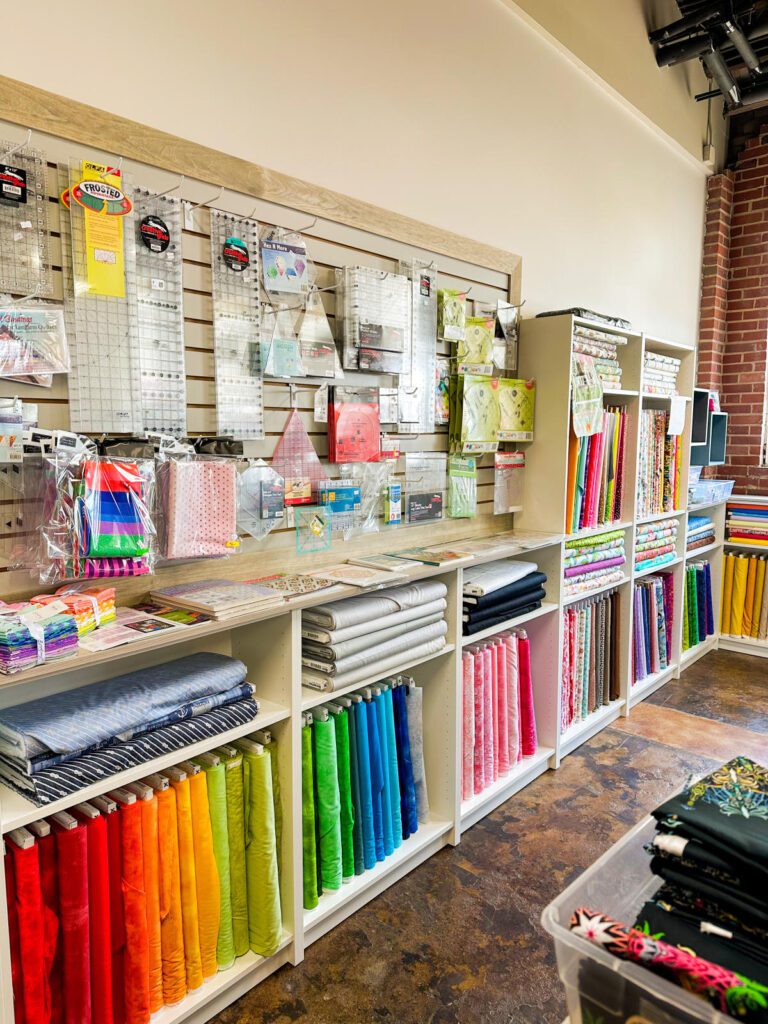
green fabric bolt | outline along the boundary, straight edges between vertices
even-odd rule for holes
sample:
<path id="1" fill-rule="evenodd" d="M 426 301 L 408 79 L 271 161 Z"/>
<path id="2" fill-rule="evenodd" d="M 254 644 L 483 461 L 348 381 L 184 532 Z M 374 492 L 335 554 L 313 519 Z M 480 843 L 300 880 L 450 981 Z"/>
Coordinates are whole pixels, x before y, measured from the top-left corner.
<path id="1" fill-rule="evenodd" d="M 230 885 L 234 944 L 236 956 L 241 956 L 249 951 L 248 905 L 245 848 L 245 815 L 243 769 L 243 756 L 239 754 L 224 760 L 227 797 L 227 816 L 229 843 Z"/>
<path id="2" fill-rule="evenodd" d="M 351 879 L 354 875 L 354 841 L 353 837 L 354 819 L 354 810 L 352 801 L 348 717 L 346 710 L 332 716 L 334 725 L 337 754 L 337 765 L 340 800 L 340 817 L 342 864 L 342 879 Z"/>
<path id="3" fill-rule="evenodd" d="M 317 817 L 319 825 L 320 867 L 322 888 L 323 892 L 339 890 L 342 883 L 342 866 L 341 813 L 334 723 L 330 720 L 325 723 L 316 719 L 314 723 L 316 788 L 317 794 Z"/>
<path id="4" fill-rule="evenodd" d="M 277 743 L 274 739 L 264 747 L 270 754 L 275 823 L 275 829 L 278 869 L 278 875 L 281 873 L 283 821 L 279 774 L 279 763 L 277 753 Z"/>
<path id="5" fill-rule="evenodd" d="M 228 832 L 226 778 L 224 765 L 210 766 L 201 764 L 206 776 L 210 818 L 212 829 L 214 852 L 219 878 L 221 911 L 217 947 L 217 960 L 220 971 L 231 967 L 235 959 L 235 953 L 231 896 L 230 859 Z"/>
<path id="6" fill-rule="evenodd" d="M 270 753 L 265 749 L 261 754 L 244 751 L 245 814 L 246 862 L 250 948 L 256 954 L 266 957 L 276 954 L 282 937 L 282 918 L 278 872 Z"/>
<path id="7" fill-rule="evenodd" d="M 698 601 L 696 583 L 696 571 L 694 567 L 689 573 L 689 638 L 693 647 L 701 641 L 698 630 Z"/>
<path id="8" fill-rule="evenodd" d="M 351 793 L 353 805 L 353 833 L 354 865 L 355 875 L 363 874 L 364 868 L 362 816 L 358 760 L 357 725 L 353 706 L 347 711 L 350 751 L 350 767 Z"/>
<path id="9" fill-rule="evenodd" d="M 303 855 L 303 909 L 310 910 L 318 905 L 317 866 L 315 828 L 314 777 L 312 750 L 312 727 L 306 725 L 301 729 L 302 743 L 302 833 Z"/>

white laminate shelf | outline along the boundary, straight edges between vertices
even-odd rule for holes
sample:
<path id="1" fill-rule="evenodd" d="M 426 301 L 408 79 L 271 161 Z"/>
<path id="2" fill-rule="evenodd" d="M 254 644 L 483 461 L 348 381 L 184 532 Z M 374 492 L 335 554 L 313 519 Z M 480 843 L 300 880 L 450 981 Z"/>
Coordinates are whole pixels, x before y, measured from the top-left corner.
<path id="1" fill-rule="evenodd" d="M 669 519 L 685 516 L 687 512 L 687 509 L 681 509 L 672 511 L 660 513 L 656 513 L 649 516 L 637 519 L 636 524 L 638 526 L 645 525 L 657 522 L 662 522 Z"/>
<path id="2" fill-rule="evenodd" d="M 590 590 L 571 595 L 565 595 L 563 598 L 563 605 L 566 606 L 591 598 L 605 592 L 610 591 L 630 582 L 630 576 L 624 575 L 622 579 Z"/>
<path id="3" fill-rule="evenodd" d="M 373 685 L 385 678 L 393 677 L 453 652 L 455 648 L 455 644 L 447 644 L 437 652 L 415 660 L 409 660 L 406 652 L 403 658 L 402 664 L 388 671 L 383 676 L 381 672 L 372 671 L 370 675 L 356 682 L 335 690 L 327 691 L 317 691 L 308 687 L 302 687 L 302 711 L 306 711 L 344 695 Z"/>
<path id="4" fill-rule="evenodd" d="M 256 718 L 249 722 L 164 755 L 110 776 L 61 799 L 39 808 L 8 786 L 0 785 L 0 812 L 2 820 L 2 834 L 41 818 L 69 808 L 76 804 L 119 788 L 217 747 L 269 727 L 290 717 L 289 709 L 271 701 L 259 698 L 260 710 Z"/>
<path id="5" fill-rule="evenodd" d="M 669 402 L 673 398 L 680 398 L 685 402 L 690 402 L 692 399 L 688 396 L 675 396 L 660 394 L 655 394 L 648 392 L 643 392 L 641 396 L 644 402 L 649 401 Z"/>
<path id="6" fill-rule="evenodd" d="M 514 795 L 548 769 L 550 761 L 555 754 L 555 749 L 548 747 L 540 747 L 535 754 L 520 761 L 505 775 L 500 777 L 481 792 L 470 797 L 461 803 L 461 830 L 464 831 Z"/>
<path id="7" fill-rule="evenodd" d="M 559 605 L 551 602 L 543 602 L 540 608 L 520 616 L 505 621 L 474 634 L 462 637 L 461 645 L 465 647 L 485 640 L 507 630 L 521 627 L 527 623 L 549 614 L 556 613 L 559 609 Z"/>
<path id="8" fill-rule="evenodd" d="M 637 397 L 639 393 L 637 390 L 625 389 L 604 389 L 603 392 L 604 397 L 610 398 L 611 397 Z"/>
<path id="9" fill-rule="evenodd" d="M 686 552 L 685 559 L 686 562 L 691 561 L 699 557 L 720 549 L 724 546 L 722 541 L 717 541 L 696 549 Z"/>
<path id="10" fill-rule="evenodd" d="M 736 637 L 724 634 L 720 634 L 718 645 L 719 649 L 737 653 L 741 653 L 764 658 L 768 657 L 768 641 L 760 640 L 752 638 Z"/>
<path id="11" fill-rule="evenodd" d="M 581 745 L 608 726 L 619 717 L 625 705 L 624 699 L 617 699 L 590 714 L 585 719 L 570 726 L 560 738 L 560 756 L 563 757 L 571 753 Z"/>
<path id="12" fill-rule="evenodd" d="M 631 687 L 629 695 L 629 708 L 634 707 L 660 688 L 674 676 L 678 668 L 677 662 L 673 662 L 664 669 L 652 674 Z"/>
<path id="13" fill-rule="evenodd" d="M 564 535 L 564 540 L 566 543 L 589 538 L 603 534 L 620 530 L 625 530 L 633 525 L 632 520 L 622 520 L 614 523 L 610 523 L 595 527 L 584 528 L 571 534 Z"/>
<path id="14" fill-rule="evenodd" d="M 768 554 L 768 545 L 756 544 L 750 542 L 740 541 L 724 540 L 724 547 L 729 548 L 749 550 Z"/>
<path id="15" fill-rule="evenodd" d="M 690 666 L 706 654 L 718 646 L 718 636 L 714 634 L 695 646 L 683 651 L 680 660 L 680 669 L 682 670 Z"/>
<path id="16" fill-rule="evenodd" d="M 668 561 L 644 568 L 633 573 L 633 579 L 640 579 L 646 576 L 665 571 L 671 569 L 683 561 L 683 557 L 676 557 Z"/>
<path id="17" fill-rule="evenodd" d="M 721 499 L 721 500 L 709 502 L 702 502 L 689 505 L 687 510 L 689 513 L 694 513 L 708 509 L 718 507 L 721 505 L 725 505 L 729 499 Z"/>

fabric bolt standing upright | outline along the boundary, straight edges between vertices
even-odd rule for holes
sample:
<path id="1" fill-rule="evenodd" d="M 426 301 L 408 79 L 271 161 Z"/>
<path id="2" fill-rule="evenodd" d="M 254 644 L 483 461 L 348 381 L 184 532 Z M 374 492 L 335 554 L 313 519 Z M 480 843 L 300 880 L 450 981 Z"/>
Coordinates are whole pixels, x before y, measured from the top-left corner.
<path id="1" fill-rule="evenodd" d="M 164 1005 L 162 975 L 162 952 L 160 898 L 160 883 L 158 813 L 157 798 L 153 795 L 148 799 L 141 799 L 142 837 L 144 880 L 147 908 L 147 927 L 149 974 L 149 997 L 150 1013 L 155 1013 Z"/>
<path id="2" fill-rule="evenodd" d="M 520 738 L 520 717 L 518 639 L 516 634 L 510 633 L 502 634 L 506 650 L 507 673 L 508 717 L 509 751 L 510 766 L 513 767 L 522 757 Z"/>
<path id="3" fill-rule="evenodd" d="M 106 817 L 108 838 L 110 902 L 111 942 L 110 946 L 113 1004 L 113 1018 L 116 1024 L 124 1024 L 125 1016 L 124 981 L 125 928 L 122 889 L 122 860 L 120 816 L 116 807 Z M 60 988 L 63 995 L 63 979 Z"/>
<path id="4" fill-rule="evenodd" d="M 537 750 L 537 736 L 531 668 L 530 647 L 530 641 L 525 633 L 521 633 L 518 640 L 520 692 L 521 722 L 521 744 L 523 756 L 533 756 Z"/>
<path id="5" fill-rule="evenodd" d="M 224 764 L 219 763 L 214 765 L 201 764 L 206 776 L 209 807 L 214 852 L 219 881 L 220 903 L 220 920 L 217 944 L 217 957 L 219 970 L 227 969 L 234 963 L 235 955 L 231 891 L 230 857 L 228 833 L 226 778 Z"/>
<path id="6" fill-rule="evenodd" d="M 741 635 L 746 595 L 748 571 L 748 559 L 740 555 L 734 558 L 734 571 L 731 604 L 731 619 L 730 623 L 731 635 L 737 637 Z"/>
<path id="7" fill-rule="evenodd" d="M 733 554 L 725 554 L 723 560 L 723 583 L 721 597 L 721 632 L 726 635 L 730 635 L 731 631 L 731 607 L 734 573 L 734 566 L 735 560 Z"/>
<path id="8" fill-rule="evenodd" d="M 270 756 L 275 825 L 275 833 L 278 868 L 278 874 L 280 874 L 281 866 L 282 848 L 283 817 L 280 784 L 279 764 L 277 746 L 277 742 L 274 738 L 264 747 Z"/>
<path id="9" fill-rule="evenodd" d="M 340 816 L 342 867 L 342 880 L 351 879 L 355 875 L 354 832 L 354 811 L 352 797 L 349 733 L 348 721 L 346 709 L 331 716 L 335 731 L 338 779 L 340 799 Z"/>
<path id="10" fill-rule="evenodd" d="M 302 744 L 302 837 L 303 859 L 303 905 L 305 910 L 314 909 L 318 904 L 317 867 L 315 829 L 314 775 L 312 745 L 312 726 L 304 725 L 301 730 Z"/>
<path id="11" fill-rule="evenodd" d="M 386 712 L 383 691 L 374 695 L 373 703 L 376 713 L 376 725 L 381 757 L 382 783 L 382 821 L 385 857 L 390 856 L 394 850 L 394 846 L 389 767 L 389 756 L 386 723 Z"/>
<path id="12" fill-rule="evenodd" d="M 209 978 L 216 974 L 218 968 L 216 951 L 220 921 L 220 886 L 215 856 L 208 798 L 207 781 L 205 773 L 201 771 L 189 777 L 198 909 L 200 950 L 203 978 Z"/>
<path id="13" fill-rule="evenodd" d="M 505 647 L 500 639 L 493 647 L 498 682 L 496 715 L 498 724 L 499 746 L 499 774 L 506 775 L 510 769 L 508 698 L 507 665 Z"/>
<path id="14" fill-rule="evenodd" d="M 423 711 L 423 689 L 414 685 L 409 685 L 406 702 L 408 719 L 408 728 L 411 745 L 411 750 L 418 819 L 419 823 L 424 824 L 429 823 L 429 807 L 424 752 Z"/>
<path id="15" fill-rule="evenodd" d="M 473 795 L 474 787 L 474 734 L 475 730 L 474 713 L 474 674 L 473 655 L 466 650 L 462 657 L 462 799 L 467 800 Z"/>
<path id="16" fill-rule="evenodd" d="M 21 976 L 19 1008 L 25 1024 L 45 1024 L 50 1018 L 50 993 L 46 975 L 45 964 L 50 958 L 50 950 L 46 948 L 46 942 L 38 847 L 36 843 L 23 850 L 9 837 L 6 843 L 8 853 L 13 864 L 13 886 L 12 899 L 15 904 L 14 943 L 18 942 L 18 960 Z"/>
<path id="17" fill-rule="evenodd" d="M 82 1024 L 91 1018 L 90 956 L 90 933 L 89 929 L 87 835 L 86 829 L 81 826 L 66 830 L 55 824 L 56 845 L 62 952 L 62 983 L 65 1024 Z"/>
<path id="18" fill-rule="evenodd" d="M 395 850 L 401 846 L 403 837 L 402 831 L 401 796 L 399 777 L 399 767 L 396 730 L 394 715 L 394 705 L 392 687 L 387 687 L 383 693 L 386 717 L 390 799 L 392 822 L 393 843 Z"/>
<path id="19" fill-rule="evenodd" d="M 270 753 L 266 749 L 259 754 L 246 750 L 243 759 L 246 818 L 245 824 L 246 846 L 246 866 L 248 893 L 248 912 L 250 948 L 256 954 L 267 958 L 277 952 L 282 936 L 282 920 L 276 842 Z"/>
<path id="20" fill-rule="evenodd" d="M 496 777 L 494 753 L 495 743 L 494 712 L 493 679 L 493 667 L 490 652 L 487 647 L 483 647 L 480 651 L 478 656 L 482 659 L 484 680 L 484 771 L 486 785 L 492 784 Z"/>
<path id="21" fill-rule="evenodd" d="M 393 694 L 393 703 L 396 729 L 401 800 L 401 817 L 403 833 L 403 839 L 407 839 L 418 830 L 418 820 L 407 711 L 405 685 L 396 685 Z"/>
<path id="22" fill-rule="evenodd" d="M 46 983 L 49 989 L 50 1024 L 60 1024 L 63 1016 L 61 978 L 61 945 L 59 939 L 60 928 L 59 921 L 59 904 L 55 841 L 55 835 L 51 832 L 37 840 L 46 937 L 46 948 L 50 950 L 50 958 L 46 960 Z M 112 933 L 115 925 L 110 914 Z"/>
<path id="23" fill-rule="evenodd" d="M 84 822 L 87 836 L 88 860 L 91 971 L 92 1021 L 113 1024 L 113 995 L 111 941 L 110 886 L 109 844 L 107 820 L 100 815 Z"/>
<path id="24" fill-rule="evenodd" d="M 473 788 L 476 795 L 482 792 L 486 786 L 485 761 L 485 691 L 484 662 L 476 650 L 472 650 L 474 685 L 474 707 L 473 722 L 474 726 L 473 749 Z"/>
<path id="25" fill-rule="evenodd" d="M 185 774 L 183 778 L 172 777 L 171 784 L 176 795 L 182 913 L 187 987 L 190 991 L 201 986 L 203 979 L 199 935 L 199 921 L 197 903 L 197 882 L 195 868 L 193 832 L 189 779 Z"/>
<path id="26" fill-rule="evenodd" d="M 374 835 L 376 860 L 382 862 L 385 858 L 385 852 L 383 822 L 383 770 L 379 740 L 376 708 L 372 700 L 365 700 L 364 705 L 366 712 L 370 761 L 370 769 Z"/>
<path id="27" fill-rule="evenodd" d="M 362 874 L 364 870 L 363 837 L 362 826 L 362 809 L 358 761 L 357 730 L 354 707 L 351 703 L 347 711 L 347 717 L 349 741 L 350 784 L 353 815 L 353 829 L 352 833 L 353 841 L 354 875 Z"/>
<path id="28" fill-rule="evenodd" d="M 315 719 L 313 727 L 317 803 L 316 814 L 319 826 L 320 872 L 323 892 L 336 891 L 342 885 L 342 856 L 341 813 L 335 730 L 333 720 L 323 721 Z"/>
<path id="29" fill-rule="evenodd" d="M 169 787 L 157 791 L 159 855 L 162 972 L 164 1001 L 168 1005 L 174 1005 L 182 1000 L 187 993 L 181 894 L 176 797 L 175 789 Z"/>
<path id="30" fill-rule="evenodd" d="M 8 919 L 8 926 L 12 979 L 12 986 L 15 1024 L 25 1024 L 24 1015 L 24 1004 L 23 981 L 21 966 L 19 926 L 15 892 L 15 884 L 13 860 L 7 850 L 4 859 L 5 882 L 6 892 L 6 907 Z"/>
<path id="31" fill-rule="evenodd" d="M 365 702 L 359 699 L 352 704 L 355 715 L 355 733 L 358 757 L 358 776 L 359 780 L 364 869 L 369 870 L 376 865 L 376 854 L 371 776 L 371 761 L 368 735 L 367 710 Z"/>
<path id="32" fill-rule="evenodd" d="M 149 953 L 146 914 L 147 908 L 144 878 L 141 807 L 140 801 L 120 804 L 119 812 L 121 831 L 123 901 L 126 939 L 125 946 L 125 971 L 124 984 L 126 1024 L 146 1024 L 149 1020 Z"/>
<path id="33" fill-rule="evenodd" d="M 250 947 L 248 919 L 248 898 L 246 872 L 245 833 L 244 763 L 242 753 L 238 752 L 236 756 L 224 760 L 226 788 L 226 801 L 230 880 L 230 891 L 234 948 L 236 957 L 244 955 Z"/>

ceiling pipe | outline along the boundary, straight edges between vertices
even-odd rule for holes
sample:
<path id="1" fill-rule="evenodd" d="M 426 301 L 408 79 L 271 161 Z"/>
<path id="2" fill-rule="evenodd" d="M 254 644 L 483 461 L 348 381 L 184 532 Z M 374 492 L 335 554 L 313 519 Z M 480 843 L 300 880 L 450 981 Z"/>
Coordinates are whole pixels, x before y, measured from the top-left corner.
<path id="1" fill-rule="evenodd" d="M 702 58 L 706 67 L 717 82 L 721 91 L 730 105 L 741 106 L 741 96 L 739 88 L 720 52 L 713 46 L 710 52 L 704 54 Z"/>
<path id="2" fill-rule="evenodd" d="M 751 72 L 758 73 L 761 71 L 760 61 L 751 45 L 739 27 L 734 21 L 728 20 L 723 23 L 723 28 L 725 32 L 727 41 L 731 43 L 735 47 L 745 64 Z"/>
<path id="3" fill-rule="evenodd" d="M 655 55 L 658 67 L 672 66 L 701 56 L 712 48 L 712 44 L 709 35 L 698 35 L 683 41 L 670 43 L 658 47 Z"/>
<path id="4" fill-rule="evenodd" d="M 651 43 L 667 42 L 682 34 L 699 29 L 709 22 L 727 16 L 728 12 L 723 11 L 721 3 L 715 2 L 695 14 L 688 15 L 664 27 L 651 31 L 648 37 Z"/>

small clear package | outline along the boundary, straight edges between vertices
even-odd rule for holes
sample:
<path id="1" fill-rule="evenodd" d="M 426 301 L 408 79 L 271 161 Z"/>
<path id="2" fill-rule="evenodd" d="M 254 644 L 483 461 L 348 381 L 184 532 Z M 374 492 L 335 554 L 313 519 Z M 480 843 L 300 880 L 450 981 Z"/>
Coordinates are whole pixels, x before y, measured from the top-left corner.
<path id="1" fill-rule="evenodd" d="M 525 452 L 505 452 L 495 454 L 494 499 L 494 514 L 502 514 L 520 511 L 522 507 L 525 460 Z"/>

